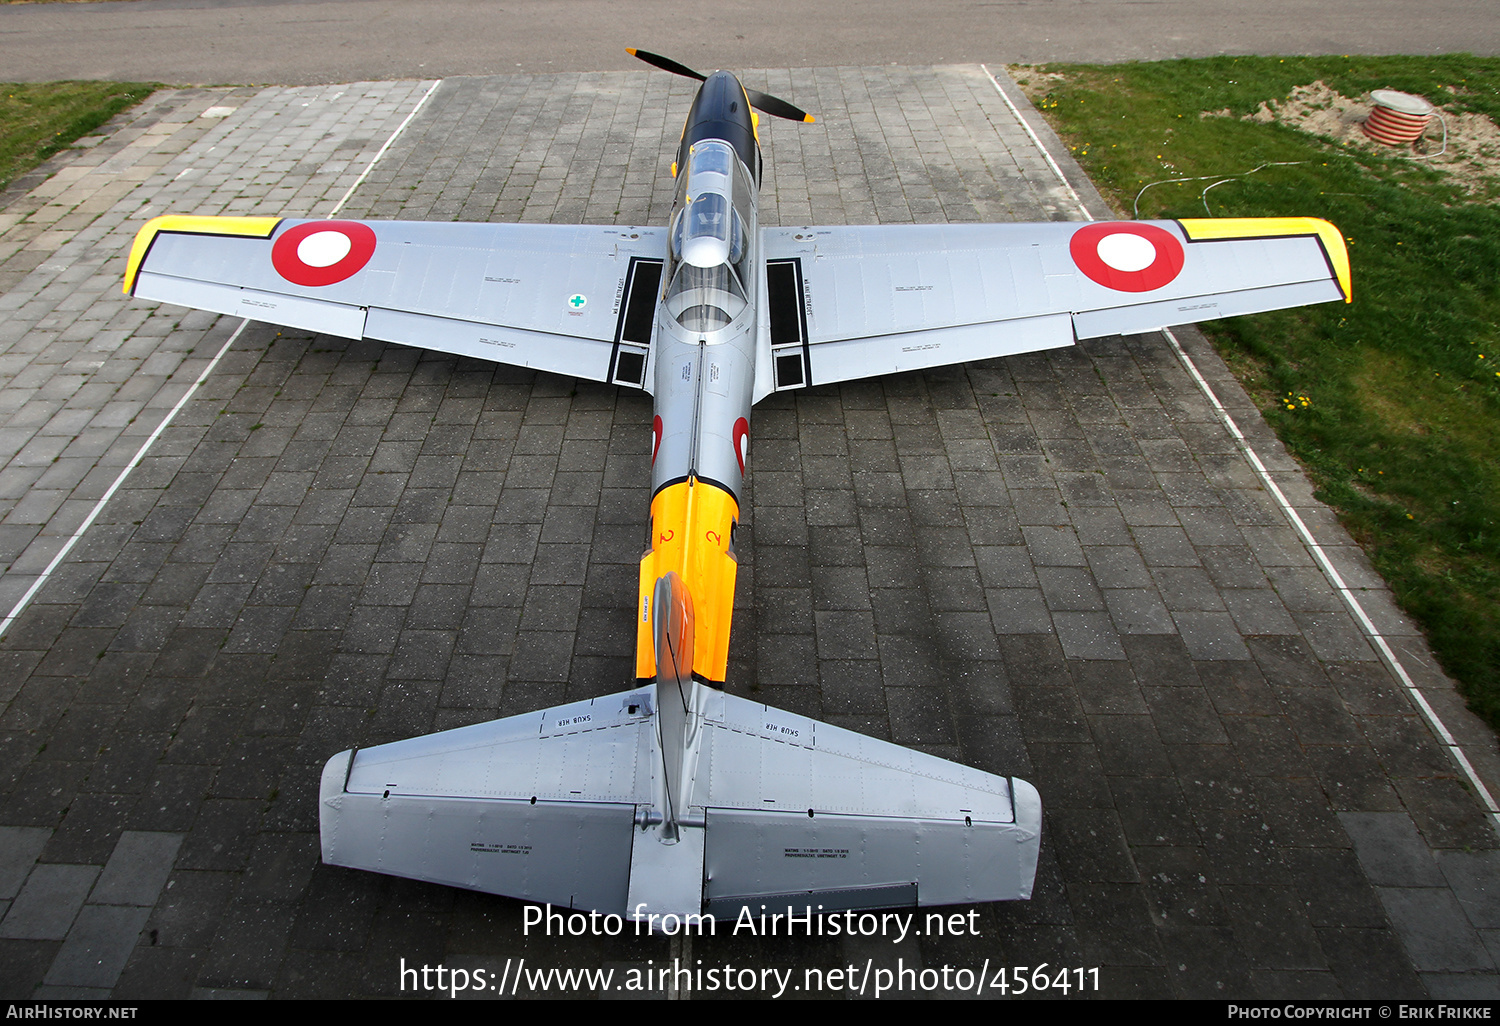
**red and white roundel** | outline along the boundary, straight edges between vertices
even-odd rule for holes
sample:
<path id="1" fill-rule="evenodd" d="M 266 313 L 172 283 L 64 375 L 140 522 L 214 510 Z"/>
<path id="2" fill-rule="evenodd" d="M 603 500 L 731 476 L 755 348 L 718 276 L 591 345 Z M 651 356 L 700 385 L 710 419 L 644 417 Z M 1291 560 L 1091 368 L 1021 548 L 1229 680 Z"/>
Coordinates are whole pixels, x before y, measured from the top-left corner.
<path id="1" fill-rule="evenodd" d="M 275 242 L 272 252 L 272 262 L 277 273 L 293 284 L 308 286 L 325 286 L 344 281 L 364 267 L 373 254 L 376 244 L 376 234 L 365 224 L 352 221 L 330 220 L 304 223 L 285 232 Z"/>
<path id="2" fill-rule="evenodd" d="M 733 441 L 741 475 L 745 473 L 748 456 L 748 423 L 746 418 L 740 417 L 733 426 Z"/>
<path id="3" fill-rule="evenodd" d="M 659 448 L 662 440 L 663 430 L 663 423 L 662 418 L 658 415 L 653 418 L 652 433 L 653 433 L 652 456 L 652 465 L 654 466 Z"/>
<path id="4" fill-rule="evenodd" d="M 1084 226 L 1073 234 L 1070 245 L 1071 256 L 1076 266 L 1095 283 L 1117 291 L 1144 292 L 1160 288 L 1172 282 L 1182 270 L 1185 258 L 1182 243 L 1170 233 L 1154 225 L 1130 222 L 1100 222 Z"/>

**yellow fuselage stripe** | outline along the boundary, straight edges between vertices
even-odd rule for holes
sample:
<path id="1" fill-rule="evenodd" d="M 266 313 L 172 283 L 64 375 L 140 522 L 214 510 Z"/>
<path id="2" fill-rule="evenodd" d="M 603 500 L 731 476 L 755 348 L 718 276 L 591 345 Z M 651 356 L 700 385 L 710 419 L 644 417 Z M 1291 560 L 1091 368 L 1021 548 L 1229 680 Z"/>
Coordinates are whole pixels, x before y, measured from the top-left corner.
<path id="1" fill-rule="evenodd" d="M 656 676 L 652 600 L 657 579 L 674 570 L 684 582 L 692 599 L 695 625 L 693 672 L 709 682 L 723 683 L 726 673 L 737 564 L 730 545 L 739 510 L 733 495 L 714 485 L 692 478 L 663 488 L 651 502 L 652 547 L 640 562 L 638 603 L 636 609 L 638 632 L 636 677 L 648 679 Z"/>

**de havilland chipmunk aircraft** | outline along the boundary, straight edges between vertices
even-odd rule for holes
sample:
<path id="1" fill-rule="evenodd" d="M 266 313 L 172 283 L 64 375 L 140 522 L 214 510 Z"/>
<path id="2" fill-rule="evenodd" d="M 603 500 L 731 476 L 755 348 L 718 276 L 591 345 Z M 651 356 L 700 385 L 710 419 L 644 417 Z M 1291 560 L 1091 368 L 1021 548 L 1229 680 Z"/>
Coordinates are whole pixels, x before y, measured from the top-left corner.
<path id="1" fill-rule="evenodd" d="M 956 764 L 724 693 L 752 405 L 775 392 L 1073 345 L 1079 340 L 1350 297 L 1348 252 L 1332 224 L 1308 218 L 1081 223 L 759 227 L 756 214 L 762 167 L 754 109 L 799 121 L 813 119 L 783 100 L 747 89 L 727 71 L 705 77 L 663 57 L 630 51 L 655 66 L 701 80 L 673 163 L 676 199 L 666 228 L 161 216 L 139 231 L 124 286 L 134 296 L 356 339 L 380 340 L 645 390 L 653 396 L 649 537 L 639 570 L 635 687 L 616 694 L 331 757 L 319 791 L 324 862 L 659 923 L 662 917 L 810 905 L 827 911 L 1029 898 L 1038 858 L 1041 800 L 1031 784 Z"/>

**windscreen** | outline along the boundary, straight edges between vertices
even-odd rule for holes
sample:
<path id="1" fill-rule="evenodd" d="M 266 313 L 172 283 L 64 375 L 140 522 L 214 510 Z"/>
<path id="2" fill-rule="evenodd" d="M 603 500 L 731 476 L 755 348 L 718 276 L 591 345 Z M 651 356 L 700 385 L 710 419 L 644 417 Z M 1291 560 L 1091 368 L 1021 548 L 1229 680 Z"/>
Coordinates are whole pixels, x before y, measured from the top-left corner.
<path id="1" fill-rule="evenodd" d="M 701 333 L 713 332 L 729 325 L 748 305 L 743 289 L 728 263 L 704 269 L 685 262 L 679 265 L 667 294 L 666 305 L 668 310 L 685 329 Z"/>

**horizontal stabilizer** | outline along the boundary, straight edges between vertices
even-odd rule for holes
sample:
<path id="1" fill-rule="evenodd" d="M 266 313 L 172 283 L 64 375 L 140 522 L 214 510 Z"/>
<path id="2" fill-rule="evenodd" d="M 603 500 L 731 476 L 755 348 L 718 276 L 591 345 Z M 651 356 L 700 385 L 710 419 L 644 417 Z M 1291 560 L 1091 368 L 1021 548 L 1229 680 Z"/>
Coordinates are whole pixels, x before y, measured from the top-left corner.
<path id="1" fill-rule="evenodd" d="M 705 897 L 715 910 L 741 906 L 822 904 L 828 909 L 888 907 L 893 904 L 931 905 L 1030 898 L 1037 861 L 1041 806 L 1036 790 L 1028 783 L 994 775 L 850 731 L 715 691 L 707 695 L 704 738 L 706 766 L 701 762 L 691 803 L 706 810 Z"/>
<path id="2" fill-rule="evenodd" d="M 325 766 L 321 788 L 321 833 L 324 862 L 564 906 L 617 909 L 624 907 L 635 811 L 651 803 L 649 768 L 641 775 L 655 740 L 649 692 L 639 691 L 569 705 L 334 756 Z"/>
<path id="3" fill-rule="evenodd" d="M 694 764 L 687 795 L 664 810 L 656 780 L 664 772 L 656 692 L 643 689 L 336 756 L 325 766 L 321 791 L 321 828 L 324 862 L 571 907 L 623 914 L 639 912 L 736 914 L 742 906 L 821 905 L 828 910 L 1029 898 L 1037 864 L 1041 803 L 1030 784 L 976 770 L 694 684 L 690 699 L 687 756 Z M 653 828 L 670 814 L 679 828 L 675 842 Z"/>

